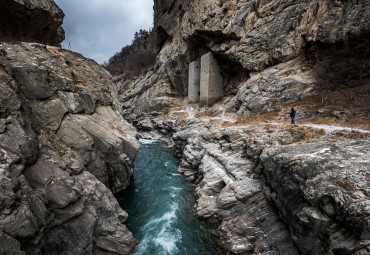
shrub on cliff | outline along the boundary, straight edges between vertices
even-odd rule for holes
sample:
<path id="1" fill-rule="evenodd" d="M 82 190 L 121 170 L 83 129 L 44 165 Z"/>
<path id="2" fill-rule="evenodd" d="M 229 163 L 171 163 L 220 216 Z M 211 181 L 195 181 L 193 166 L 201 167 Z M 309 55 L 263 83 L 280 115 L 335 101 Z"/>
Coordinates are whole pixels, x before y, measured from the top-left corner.
<path id="1" fill-rule="evenodd" d="M 136 76 L 140 74 L 146 70 L 154 64 L 156 59 L 156 54 L 152 50 L 152 32 L 150 31 L 140 29 L 140 31 L 135 33 L 134 38 L 131 45 L 124 46 L 119 53 L 118 52 L 107 61 L 103 63 L 103 67 L 105 68 L 114 76 L 122 74 L 126 74 L 130 77 Z"/>

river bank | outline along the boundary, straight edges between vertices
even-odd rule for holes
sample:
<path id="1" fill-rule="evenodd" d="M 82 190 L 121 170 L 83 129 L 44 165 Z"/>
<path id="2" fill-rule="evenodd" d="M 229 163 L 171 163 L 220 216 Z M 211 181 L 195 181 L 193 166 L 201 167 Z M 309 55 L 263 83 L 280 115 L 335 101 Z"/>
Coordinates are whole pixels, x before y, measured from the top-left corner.
<path id="1" fill-rule="evenodd" d="M 204 119 L 170 118 L 171 114 L 147 119 L 136 126 L 145 126 L 145 131 L 138 131 L 143 136 L 155 133 L 159 136 L 166 136 L 173 149 L 181 158 L 179 170 L 195 187 L 196 203 L 196 216 L 220 224 L 216 232 L 218 244 L 226 255 L 229 251 L 236 254 L 321 254 L 329 250 L 334 253 L 344 251 L 350 254 L 367 254 L 366 241 L 368 230 L 366 226 L 368 197 L 368 171 L 370 147 L 368 133 L 345 129 L 328 132 L 324 129 L 305 125 L 258 124 L 233 126 L 225 125 L 230 120 L 224 120 L 224 125 L 216 118 L 209 118 L 205 125 Z"/>

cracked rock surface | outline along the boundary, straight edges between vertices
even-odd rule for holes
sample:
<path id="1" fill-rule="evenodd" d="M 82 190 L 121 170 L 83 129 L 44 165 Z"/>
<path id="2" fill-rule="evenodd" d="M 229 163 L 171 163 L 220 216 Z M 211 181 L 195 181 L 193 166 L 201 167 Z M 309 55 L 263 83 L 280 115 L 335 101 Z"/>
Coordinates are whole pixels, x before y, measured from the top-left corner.
<path id="1" fill-rule="evenodd" d="M 124 224 L 128 214 L 120 208 L 111 191 L 117 192 L 129 186 L 131 175 L 131 167 L 139 147 L 137 142 L 135 129 L 122 118 L 119 110 L 116 88 L 107 72 L 93 61 L 86 59 L 79 54 L 54 47 L 31 43 L 2 43 L 0 47 L 0 134 L 0 249 L 7 254 L 130 254 L 137 242 Z"/>
<path id="2" fill-rule="evenodd" d="M 332 138 L 321 131 L 297 127 L 289 127 L 261 124 L 243 128 L 205 129 L 196 126 L 179 128 L 173 137 L 178 147 L 186 144 L 183 150 L 183 155 L 179 171 L 196 185 L 196 215 L 209 220 L 219 222 L 219 227 L 217 233 L 219 244 L 226 251 L 235 254 L 366 254 L 370 253 L 369 238 L 369 212 L 370 194 L 369 186 L 370 144 L 368 139 L 360 139 Z"/>

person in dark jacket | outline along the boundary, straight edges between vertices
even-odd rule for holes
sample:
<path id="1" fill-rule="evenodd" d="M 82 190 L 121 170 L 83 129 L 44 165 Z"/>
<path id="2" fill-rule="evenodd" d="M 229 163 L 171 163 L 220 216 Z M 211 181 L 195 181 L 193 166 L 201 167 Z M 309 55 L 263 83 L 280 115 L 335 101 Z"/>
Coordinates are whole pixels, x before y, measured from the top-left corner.
<path id="1" fill-rule="evenodd" d="M 295 124 L 295 120 L 296 112 L 294 108 L 291 108 L 290 116 L 291 118 L 291 124 Z"/>

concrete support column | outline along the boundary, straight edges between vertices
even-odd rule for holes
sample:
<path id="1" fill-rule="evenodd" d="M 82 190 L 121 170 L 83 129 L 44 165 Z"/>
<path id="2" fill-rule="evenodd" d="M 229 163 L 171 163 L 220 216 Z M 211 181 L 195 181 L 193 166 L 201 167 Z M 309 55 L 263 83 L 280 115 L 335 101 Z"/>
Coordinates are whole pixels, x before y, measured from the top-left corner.
<path id="1" fill-rule="evenodd" d="M 188 99 L 189 103 L 195 103 L 199 102 L 200 98 L 200 59 L 199 59 L 195 61 L 194 61 L 189 64 L 189 70 L 188 89 Z"/>
<path id="2" fill-rule="evenodd" d="M 223 89 L 223 78 L 221 74 L 219 65 L 214 57 L 212 52 L 209 52 L 201 57 L 200 85 L 200 106 L 210 105 L 214 103 L 223 98 L 224 94 Z"/>

